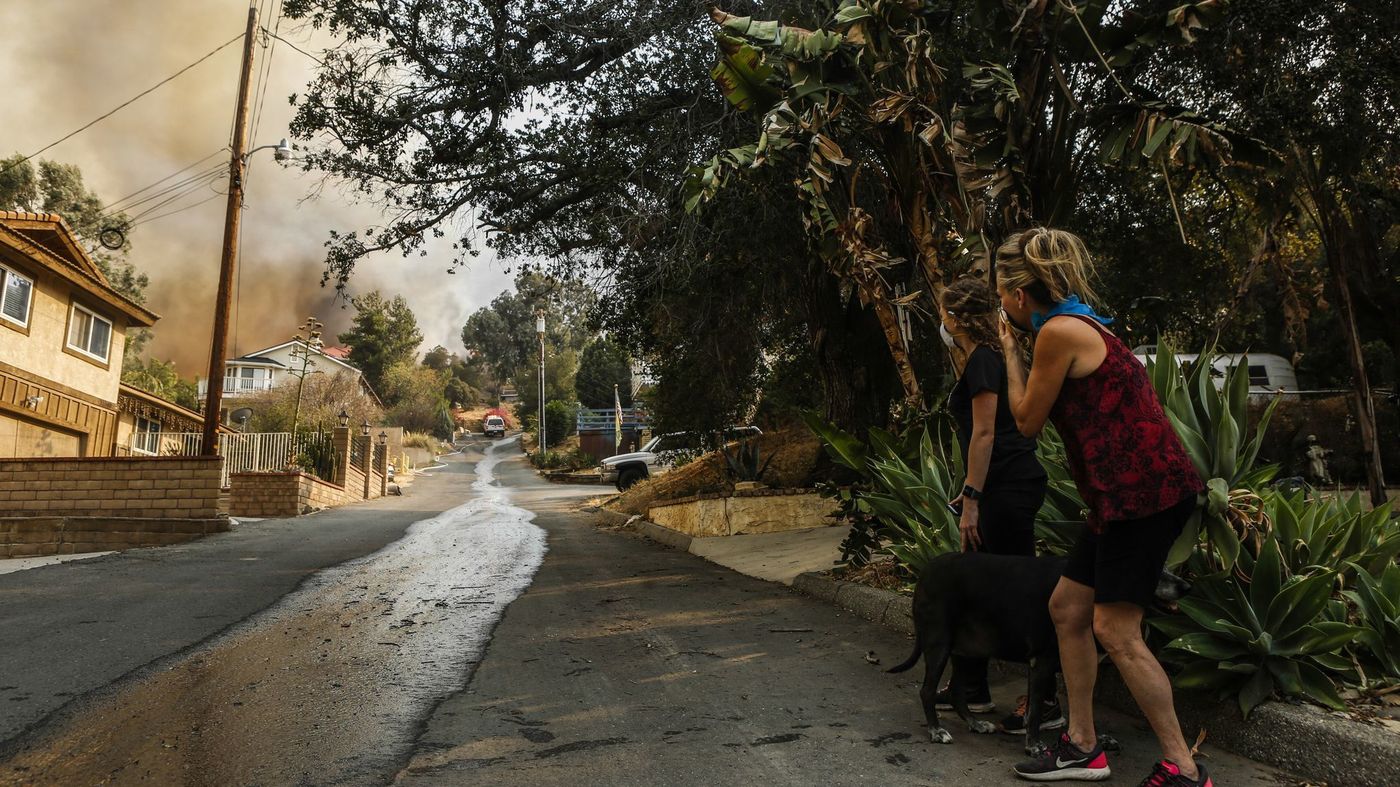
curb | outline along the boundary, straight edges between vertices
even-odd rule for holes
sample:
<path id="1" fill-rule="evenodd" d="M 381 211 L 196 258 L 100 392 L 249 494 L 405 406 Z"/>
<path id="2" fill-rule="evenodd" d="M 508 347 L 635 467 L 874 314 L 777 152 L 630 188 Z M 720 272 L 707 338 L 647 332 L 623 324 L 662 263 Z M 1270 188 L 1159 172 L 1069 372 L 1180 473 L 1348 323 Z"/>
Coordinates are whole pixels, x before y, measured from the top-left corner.
<path id="1" fill-rule="evenodd" d="M 1389 787 L 1400 784 L 1400 736 L 1343 718 L 1315 706 L 1272 701 L 1259 705 L 1247 720 L 1243 720 L 1236 706 L 1196 692 L 1176 692 L 1176 709 L 1184 730 L 1207 729 L 1210 743 L 1239 755 L 1336 787 Z M 814 573 L 803 573 L 792 582 L 793 589 L 852 612 L 873 622 L 913 635 L 912 599 L 892 592 L 835 579 Z M 1130 714 L 1139 714 L 1135 701 L 1111 663 L 1104 663 L 1099 673 L 1095 699 L 1115 709 Z M 1007 671 L 1025 667 L 993 661 L 993 667 Z"/>
<path id="2" fill-rule="evenodd" d="M 604 508 L 591 507 L 584 510 L 600 516 L 613 525 L 627 527 L 650 540 L 675 549 L 688 552 L 693 538 L 685 534 L 661 526 L 646 520 L 639 515 L 629 515 Z"/>
<path id="3" fill-rule="evenodd" d="M 1400 783 L 1400 736 L 1341 717 L 1318 706 L 1271 700 L 1256 707 L 1248 720 L 1243 720 L 1235 703 L 1221 702 L 1202 692 L 1176 692 L 1176 707 L 1181 725 L 1188 732 L 1205 729 L 1211 743 L 1237 754 L 1287 770 L 1334 787 L 1389 787 Z M 1097 699 L 1121 712 L 1138 713 L 1137 707 L 1116 669 L 1106 662 L 1100 670 Z"/>

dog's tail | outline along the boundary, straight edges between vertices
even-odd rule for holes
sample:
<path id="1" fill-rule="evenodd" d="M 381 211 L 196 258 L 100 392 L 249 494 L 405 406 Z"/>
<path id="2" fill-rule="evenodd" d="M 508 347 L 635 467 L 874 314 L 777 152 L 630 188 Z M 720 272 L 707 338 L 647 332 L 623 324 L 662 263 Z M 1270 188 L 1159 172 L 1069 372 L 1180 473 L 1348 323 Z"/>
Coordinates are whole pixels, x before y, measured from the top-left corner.
<path id="1" fill-rule="evenodd" d="M 922 639 L 921 632 L 916 625 L 914 648 L 912 654 L 902 663 L 888 669 L 886 673 L 899 673 L 908 670 L 916 665 L 922 654 Z"/>

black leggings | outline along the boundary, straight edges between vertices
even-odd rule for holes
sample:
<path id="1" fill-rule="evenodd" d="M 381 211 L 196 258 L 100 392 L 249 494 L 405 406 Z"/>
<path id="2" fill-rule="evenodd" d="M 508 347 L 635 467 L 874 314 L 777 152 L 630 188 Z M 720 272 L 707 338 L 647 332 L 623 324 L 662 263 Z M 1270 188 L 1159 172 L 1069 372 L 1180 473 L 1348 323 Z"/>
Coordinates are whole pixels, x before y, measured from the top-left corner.
<path id="1" fill-rule="evenodd" d="M 982 543 L 978 550 L 990 554 L 1035 556 L 1034 524 L 1036 515 L 1044 501 L 1046 485 L 1044 481 L 1036 482 L 1000 485 L 987 489 L 980 500 L 978 525 Z"/>
<path id="2" fill-rule="evenodd" d="M 978 522 L 981 545 L 977 551 L 993 554 L 1035 556 L 1034 522 L 1036 516 L 1044 500 L 1046 484 L 1042 481 L 999 485 L 985 489 L 979 504 L 979 517 Z M 954 656 L 953 669 L 963 676 L 970 700 L 979 701 L 988 694 L 988 659 Z"/>

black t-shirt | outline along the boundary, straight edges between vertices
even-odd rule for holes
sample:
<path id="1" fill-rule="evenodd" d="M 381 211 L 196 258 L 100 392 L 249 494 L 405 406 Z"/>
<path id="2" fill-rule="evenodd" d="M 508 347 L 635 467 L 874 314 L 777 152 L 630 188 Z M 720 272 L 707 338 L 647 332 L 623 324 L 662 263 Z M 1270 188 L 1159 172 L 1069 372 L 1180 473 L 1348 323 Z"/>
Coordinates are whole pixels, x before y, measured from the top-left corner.
<path id="1" fill-rule="evenodd" d="M 972 398 L 985 390 L 997 393 L 997 406 L 992 453 L 984 488 L 1002 485 L 1034 483 L 1047 477 L 1036 456 L 1036 441 L 1021 435 L 1009 407 L 1005 361 L 1000 354 L 985 346 L 978 346 L 971 354 L 961 376 L 949 397 L 949 407 L 957 423 L 958 438 L 965 462 L 969 456 L 969 449 L 973 428 Z"/>

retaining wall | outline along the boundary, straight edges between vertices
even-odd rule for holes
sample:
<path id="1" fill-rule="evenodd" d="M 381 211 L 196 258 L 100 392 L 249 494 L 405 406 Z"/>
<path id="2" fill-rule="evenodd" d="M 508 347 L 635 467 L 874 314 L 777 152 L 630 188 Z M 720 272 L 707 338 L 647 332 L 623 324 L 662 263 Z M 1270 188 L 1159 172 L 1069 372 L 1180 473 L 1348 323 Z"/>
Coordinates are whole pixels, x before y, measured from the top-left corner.
<path id="1" fill-rule="evenodd" d="M 170 545 L 185 542 L 205 535 L 230 530 L 228 517 L 202 519 L 87 517 L 0 517 L 0 558 L 16 558 L 120 550 L 138 547 Z"/>
<path id="2" fill-rule="evenodd" d="M 155 520 L 178 519 L 214 519 L 219 513 L 220 472 L 222 459 L 216 457 L 101 457 L 93 458 L 44 458 L 0 459 L 0 517 L 110 517 Z"/>
<path id="3" fill-rule="evenodd" d="M 710 494 L 676 500 L 651 508 L 647 517 L 651 522 L 693 537 L 710 537 L 777 532 L 821 527 L 830 524 L 829 515 L 835 510 L 831 500 L 806 490 L 792 489 L 763 489 L 737 492 L 729 497 Z"/>

